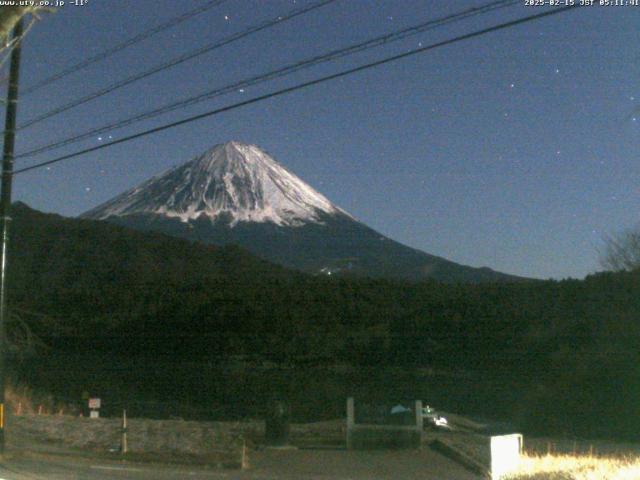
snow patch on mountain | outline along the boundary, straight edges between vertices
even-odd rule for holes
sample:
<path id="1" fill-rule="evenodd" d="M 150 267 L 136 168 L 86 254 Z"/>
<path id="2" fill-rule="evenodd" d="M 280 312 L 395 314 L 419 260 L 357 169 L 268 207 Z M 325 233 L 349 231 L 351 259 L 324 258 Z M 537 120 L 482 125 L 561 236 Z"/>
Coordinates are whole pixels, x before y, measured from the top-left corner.
<path id="1" fill-rule="evenodd" d="M 177 218 L 186 223 L 204 216 L 214 221 L 220 218 L 230 219 L 230 225 L 235 226 L 239 222 L 271 222 L 281 226 L 301 226 L 308 222 L 321 223 L 322 214 L 334 215 L 338 214 L 349 215 L 281 165 L 257 146 L 233 141 L 216 146 L 188 163 L 173 168 L 149 180 L 82 215 L 89 218 L 99 219 L 149 213 Z"/>

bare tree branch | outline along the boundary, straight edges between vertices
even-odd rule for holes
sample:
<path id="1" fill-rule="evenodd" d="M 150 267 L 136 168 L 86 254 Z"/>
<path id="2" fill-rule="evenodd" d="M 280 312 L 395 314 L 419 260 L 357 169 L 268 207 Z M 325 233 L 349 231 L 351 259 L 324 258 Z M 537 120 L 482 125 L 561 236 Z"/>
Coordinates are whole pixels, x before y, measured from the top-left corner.
<path id="1" fill-rule="evenodd" d="M 1 8 L 0 9 L 0 41 L 3 47 L 6 47 L 8 43 L 8 39 L 13 29 L 19 20 L 25 15 L 34 10 L 34 7 L 13 6 L 6 6 Z"/>
<path id="2" fill-rule="evenodd" d="M 640 269 L 640 228 L 637 228 L 624 231 L 614 235 L 609 235 L 605 237 L 606 246 L 600 260 L 601 265 L 607 270 L 620 271 L 631 271 Z"/>
<path id="3" fill-rule="evenodd" d="M 41 12 L 51 12 L 56 11 L 50 8 L 31 6 L 5 6 L 0 8 L 0 51 L 1 51 L 10 46 L 9 38 L 17 22 L 25 15 L 30 14 L 34 17 L 34 20 L 39 20 L 40 18 L 38 14 Z"/>

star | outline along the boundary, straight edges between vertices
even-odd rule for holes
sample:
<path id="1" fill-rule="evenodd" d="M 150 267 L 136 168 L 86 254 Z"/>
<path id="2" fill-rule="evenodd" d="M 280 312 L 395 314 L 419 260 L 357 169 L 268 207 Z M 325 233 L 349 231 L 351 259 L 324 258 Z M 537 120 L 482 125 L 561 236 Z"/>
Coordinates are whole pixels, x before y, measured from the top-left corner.
<path id="1" fill-rule="evenodd" d="M 557 67 L 555 70 L 556 75 L 557 74 L 561 73 L 560 72 L 560 71 Z"/>
<path id="2" fill-rule="evenodd" d="M 512 84 L 511 82 L 510 87 L 512 90 L 515 86 L 515 84 L 513 83 Z"/>
<path id="3" fill-rule="evenodd" d="M 225 21 L 229 21 L 230 19 L 229 15 L 225 15 L 224 17 Z"/>
<path id="4" fill-rule="evenodd" d="M 91 190 L 91 188 L 89 187 L 85 187 L 85 191 L 88 192 L 92 191 Z"/>

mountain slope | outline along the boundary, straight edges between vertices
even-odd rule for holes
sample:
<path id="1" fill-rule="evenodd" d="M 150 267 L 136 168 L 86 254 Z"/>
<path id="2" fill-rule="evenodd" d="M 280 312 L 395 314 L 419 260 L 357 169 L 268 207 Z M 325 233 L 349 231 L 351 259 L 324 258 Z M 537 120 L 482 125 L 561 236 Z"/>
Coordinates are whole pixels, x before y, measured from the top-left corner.
<path id="1" fill-rule="evenodd" d="M 67 295 L 63 302 L 61 295 L 52 294 L 52 290 L 79 291 L 93 291 L 90 302 L 96 312 L 99 304 L 106 312 L 119 310 L 124 300 L 116 296 L 109 299 L 110 294 L 117 291 L 117 295 L 126 294 L 135 303 L 135 294 L 151 298 L 150 286 L 164 294 L 171 288 L 188 288 L 191 284 L 200 285 L 210 281 L 237 284 L 258 277 L 272 281 L 292 278 L 292 273 L 281 267 L 260 259 L 235 246 L 223 248 L 195 243 L 157 233 L 144 233 L 104 222 L 68 218 L 36 211 L 21 203 L 13 205 L 11 255 L 9 260 L 11 299 L 28 303 L 36 302 L 48 292 L 50 297 L 45 305 L 37 305 L 40 310 L 62 311 L 80 309 Z"/>
<path id="2" fill-rule="evenodd" d="M 136 214 L 155 214 L 170 218 L 177 218 L 186 223 L 204 216 L 213 221 L 224 218 L 232 228 L 239 222 L 270 223 L 280 226 L 297 226 L 310 222 L 319 222 L 318 215 L 322 213 L 330 215 L 345 213 L 335 206 L 330 201 L 285 169 L 257 147 L 236 142 L 230 142 L 223 145 L 218 145 L 192 161 L 174 168 L 145 182 L 141 185 L 84 214 L 87 218 L 104 219 L 114 216 L 120 217 Z"/>
<path id="3" fill-rule="evenodd" d="M 405 246 L 384 236 L 355 219 L 287 170 L 258 147 L 234 142 L 228 142 L 214 147 L 193 160 L 153 178 L 82 215 L 87 218 L 104 220 L 140 230 L 159 232 L 204 243 L 220 245 L 237 244 L 261 257 L 288 267 L 316 273 L 333 274 L 349 274 L 417 280 L 429 278 L 453 282 L 508 281 L 519 279 L 487 268 L 472 268 Z"/>

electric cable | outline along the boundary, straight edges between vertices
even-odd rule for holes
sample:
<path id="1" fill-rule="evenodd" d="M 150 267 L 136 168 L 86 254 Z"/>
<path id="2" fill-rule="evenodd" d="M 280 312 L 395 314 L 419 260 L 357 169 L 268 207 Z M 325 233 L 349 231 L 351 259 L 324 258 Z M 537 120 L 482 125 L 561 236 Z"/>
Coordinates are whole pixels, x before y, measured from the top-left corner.
<path id="1" fill-rule="evenodd" d="M 223 107 L 157 127 L 100 145 L 75 152 L 13 171 L 13 175 L 30 171 L 93 152 L 183 125 L 272 98 L 300 90 L 336 79 L 403 59 L 441 47 L 449 45 L 480 36 L 565 12 L 579 7 L 579 5 L 571 5 L 510 21 L 462 35 L 403 53 L 392 56 L 356 67 L 262 95 L 257 97 Z"/>
<path id="2" fill-rule="evenodd" d="M 170 103 L 158 108 L 144 112 L 128 118 L 119 120 L 52 143 L 41 146 L 16 156 L 16 159 L 29 157 L 82 141 L 86 139 L 146 120 L 226 94 L 234 92 L 278 78 L 336 59 L 401 40 L 428 30 L 459 21 L 463 19 L 522 3 L 518 0 L 501 0 L 479 7 L 475 7 L 461 12 L 425 22 L 394 32 L 375 37 L 366 41 L 332 51 L 290 64 L 272 71 L 245 79 L 178 101 Z"/>
<path id="3" fill-rule="evenodd" d="M 144 31 L 137 35 L 123 42 L 90 57 L 42 80 L 25 89 L 22 95 L 27 95 L 36 91 L 78 71 L 107 58 L 125 49 L 164 31 L 174 27 L 192 18 L 224 3 L 229 0 L 213 0 L 201 6 L 176 17 L 172 18 L 161 24 Z"/>
<path id="4" fill-rule="evenodd" d="M 135 74 L 99 90 L 55 108 L 31 119 L 19 126 L 16 130 L 21 130 L 29 127 L 98 98 L 131 84 L 217 49 L 256 33 L 272 27 L 329 4 L 336 2 L 338 0 L 319 0 L 307 6 L 293 10 L 288 13 L 260 23 L 240 32 L 231 35 L 213 43 L 181 55 L 169 61 L 162 63 L 142 72 Z"/>

